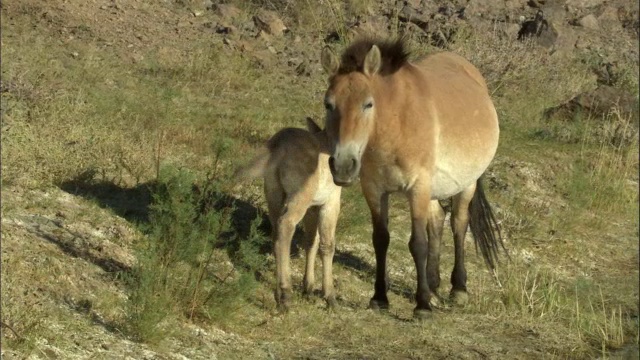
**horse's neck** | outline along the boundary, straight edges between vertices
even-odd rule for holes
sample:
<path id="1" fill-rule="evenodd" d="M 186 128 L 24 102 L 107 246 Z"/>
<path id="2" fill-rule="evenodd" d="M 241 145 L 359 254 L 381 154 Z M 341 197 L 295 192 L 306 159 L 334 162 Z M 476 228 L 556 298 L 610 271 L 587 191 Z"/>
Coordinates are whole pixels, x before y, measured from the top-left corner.
<path id="1" fill-rule="evenodd" d="M 376 116 L 374 128 L 369 139 L 368 146 L 379 153 L 394 154 L 406 146 L 408 141 L 416 141 L 415 136 L 408 140 L 405 135 L 424 130 L 423 117 L 428 116 L 429 107 L 423 103 L 415 100 L 415 94 L 407 93 L 407 88 L 412 89 L 416 84 L 408 84 L 405 76 L 397 74 L 378 79 L 376 99 L 377 107 L 380 111 Z M 412 64 L 398 71 L 405 71 L 413 73 L 419 70 Z M 417 106 L 425 107 L 417 110 Z M 420 114 L 418 118 L 414 115 Z M 414 101 L 410 101 L 413 96 Z"/>

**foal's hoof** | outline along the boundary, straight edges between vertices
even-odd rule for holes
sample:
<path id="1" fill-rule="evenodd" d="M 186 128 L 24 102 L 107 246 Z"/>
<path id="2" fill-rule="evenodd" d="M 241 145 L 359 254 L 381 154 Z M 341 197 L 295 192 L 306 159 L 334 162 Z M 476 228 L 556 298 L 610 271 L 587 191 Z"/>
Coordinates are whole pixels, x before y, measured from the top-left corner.
<path id="1" fill-rule="evenodd" d="M 371 299 L 369 304 L 369 308 L 373 310 L 377 310 L 378 311 L 383 310 L 387 310 L 389 309 L 389 305 L 388 301 L 383 301 L 375 299 Z"/>
<path id="2" fill-rule="evenodd" d="M 284 314 L 288 313 L 290 308 L 288 303 L 278 303 L 276 308 L 278 313 L 280 314 Z"/>
<path id="3" fill-rule="evenodd" d="M 450 296 L 452 303 L 457 306 L 464 306 L 467 304 L 469 300 L 469 296 L 467 292 L 462 290 L 452 290 Z"/>
<path id="4" fill-rule="evenodd" d="M 426 320 L 431 318 L 432 316 L 432 312 L 431 310 L 419 308 L 415 308 L 413 312 L 413 318 L 417 320 Z"/>
<path id="5" fill-rule="evenodd" d="M 279 313 L 284 313 L 288 312 L 290 303 L 291 303 L 292 295 L 291 290 L 288 289 L 280 291 L 276 291 L 275 296 L 276 301 L 277 305 L 277 309 Z"/>

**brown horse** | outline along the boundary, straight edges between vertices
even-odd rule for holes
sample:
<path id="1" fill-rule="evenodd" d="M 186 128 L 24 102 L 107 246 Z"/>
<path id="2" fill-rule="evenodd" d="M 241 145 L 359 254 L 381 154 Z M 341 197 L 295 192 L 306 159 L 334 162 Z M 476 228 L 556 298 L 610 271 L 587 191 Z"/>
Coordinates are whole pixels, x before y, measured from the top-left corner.
<path id="1" fill-rule="evenodd" d="M 417 284 L 415 318 L 428 315 L 435 301 L 440 283 L 439 265 L 440 243 L 445 214 L 438 200 L 452 197 L 451 225 L 455 244 L 455 263 L 451 277 L 452 290 L 450 294 L 455 303 L 462 304 L 467 301 L 466 272 L 464 262 L 464 238 L 469 226 L 488 266 L 494 270 L 498 248 L 502 243 L 495 219 L 483 192 L 480 179 L 496 153 L 499 136 L 498 118 L 484 79 L 478 70 L 464 58 L 447 52 L 433 54 L 415 63 L 408 60 L 408 52 L 402 40 L 388 41 L 362 39 L 350 45 L 339 59 L 327 47 L 322 51 L 321 63 L 330 76 L 328 89 L 325 94 L 326 128 L 331 154 L 329 161 L 334 183 L 346 187 L 360 177 L 361 186 L 372 215 L 373 241 L 376 257 L 376 277 L 374 294 L 370 302 L 371 309 L 388 308 L 386 255 L 390 239 L 388 228 L 388 194 L 402 191 L 408 198 L 411 212 L 412 228 L 409 246 L 417 271 Z"/>
<path id="2" fill-rule="evenodd" d="M 319 249 L 321 255 L 323 272 L 323 296 L 330 307 L 336 305 L 335 293 L 333 284 L 332 265 L 335 249 L 335 231 L 340 210 L 341 187 L 334 185 L 328 163 L 328 151 L 326 133 L 320 129 L 312 119 L 307 118 L 308 131 L 296 128 L 284 128 L 271 137 L 262 152 L 248 165 L 236 171 L 236 178 L 241 180 L 260 176 L 264 177 L 264 188 L 272 230 L 276 263 L 277 284 L 275 294 L 276 301 L 280 310 L 287 310 L 291 299 L 290 248 L 296 225 L 302 220 L 304 221 L 306 256 L 306 267 L 303 286 L 306 294 L 312 294 L 315 280 L 314 272 L 316 255 Z"/>

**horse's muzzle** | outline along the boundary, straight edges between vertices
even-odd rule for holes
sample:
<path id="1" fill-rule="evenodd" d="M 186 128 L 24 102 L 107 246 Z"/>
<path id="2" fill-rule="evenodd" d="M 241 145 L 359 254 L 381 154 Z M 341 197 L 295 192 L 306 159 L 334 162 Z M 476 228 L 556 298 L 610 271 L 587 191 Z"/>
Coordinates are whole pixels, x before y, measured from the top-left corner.
<path id="1" fill-rule="evenodd" d="M 359 160 L 352 156 L 343 156 L 337 157 L 331 156 L 329 159 L 329 165 L 333 178 L 334 183 L 339 186 L 350 186 L 354 181 L 357 177 L 359 172 L 360 164 Z"/>

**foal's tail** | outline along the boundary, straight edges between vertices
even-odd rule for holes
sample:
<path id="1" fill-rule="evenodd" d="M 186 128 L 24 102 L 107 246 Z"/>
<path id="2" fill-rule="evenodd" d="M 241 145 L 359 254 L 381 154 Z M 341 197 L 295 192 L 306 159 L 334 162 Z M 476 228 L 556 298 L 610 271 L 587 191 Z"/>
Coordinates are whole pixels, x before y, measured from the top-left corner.
<path id="1" fill-rule="evenodd" d="M 269 165 L 271 158 L 271 152 L 267 147 L 261 149 L 259 154 L 252 160 L 246 165 L 240 167 L 236 170 L 234 174 L 234 178 L 239 182 L 253 179 L 255 178 L 264 176 L 265 173 Z"/>
<path id="2" fill-rule="evenodd" d="M 486 197 L 482 185 L 482 178 L 477 180 L 476 190 L 469 206 L 470 216 L 469 226 L 475 240 L 476 252 L 479 247 L 483 257 L 488 267 L 494 271 L 498 260 L 498 246 L 500 245 L 508 256 L 501 234 L 499 225 L 495 218 L 494 214 Z"/>

